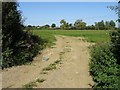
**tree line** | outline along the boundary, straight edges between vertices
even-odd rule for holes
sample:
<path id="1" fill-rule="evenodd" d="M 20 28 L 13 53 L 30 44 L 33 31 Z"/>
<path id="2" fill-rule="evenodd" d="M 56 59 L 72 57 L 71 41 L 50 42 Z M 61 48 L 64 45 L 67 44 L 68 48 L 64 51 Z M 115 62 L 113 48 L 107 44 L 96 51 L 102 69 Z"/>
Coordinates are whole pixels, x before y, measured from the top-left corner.
<path id="1" fill-rule="evenodd" d="M 112 30 L 117 29 L 116 26 L 115 22 L 113 20 L 107 21 L 102 20 L 98 22 L 94 22 L 96 23 L 93 25 L 87 25 L 87 23 L 82 20 L 79 19 L 74 22 L 75 23 L 70 23 L 68 22 L 64 19 L 63 18 L 60 22 L 60 26 L 58 28 L 57 25 L 54 23 L 50 25 L 47 24 L 43 26 L 34 26 L 30 25 L 23 27 L 26 29 L 30 29 L 35 30 L 33 29 L 38 30 L 46 30 L 44 29 L 48 30 L 52 29 L 55 30 L 53 29 L 57 30 L 61 30 L 59 29 L 64 30 Z"/>

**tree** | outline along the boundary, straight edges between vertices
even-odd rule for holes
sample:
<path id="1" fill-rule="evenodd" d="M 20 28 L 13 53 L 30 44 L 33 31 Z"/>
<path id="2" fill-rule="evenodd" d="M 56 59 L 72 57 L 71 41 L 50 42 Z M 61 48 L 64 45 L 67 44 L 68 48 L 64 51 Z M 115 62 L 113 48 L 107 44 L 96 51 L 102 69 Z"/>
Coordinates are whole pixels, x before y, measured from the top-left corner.
<path id="1" fill-rule="evenodd" d="M 79 30 L 80 29 L 85 29 L 86 25 L 86 23 L 81 20 L 77 19 L 79 20 L 76 20 L 74 24 L 75 28 Z"/>
<path id="2" fill-rule="evenodd" d="M 65 24 L 66 22 L 63 18 L 60 22 L 60 24 Z"/>
<path id="3" fill-rule="evenodd" d="M 117 72 L 119 72 L 118 77 L 119 75 L 119 81 L 120 79 L 120 25 L 119 27 L 120 23 L 120 0 L 118 3 L 118 6 L 111 6 L 110 9 L 115 10 L 115 11 L 118 16 L 118 21 L 117 19 L 118 23 L 118 30 L 117 31 L 113 31 L 110 35 L 111 35 L 110 39 L 111 37 L 112 48 L 111 46 L 112 50 L 112 51 L 117 60 L 117 64 L 119 65 L 118 69 L 119 67 L 119 71 Z M 119 89 L 120 87 L 120 80 L 118 83 L 119 88 L 118 86 Z M 111 7 L 112 7 L 112 8 L 111 9 Z M 114 24 L 113 25 L 114 27 Z"/>
<path id="4" fill-rule="evenodd" d="M 115 22 L 113 20 L 104 22 L 103 20 L 99 22 L 95 22 L 95 29 L 98 30 L 106 30 L 104 29 L 108 30 L 111 29 L 115 29 Z"/>
<path id="5" fill-rule="evenodd" d="M 18 3 L 16 2 L 3 2 L 2 5 L 2 36 L 3 34 L 2 43 L 2 57 L 3 55 L 2 64 L 2 70 L 3 68 L 12 67 L 10 66 L 25 64 L 27 62 L 32 61 L 34 56 L 37 54 L 40 49 L 40 43 L 41 39 L 38 37 L 29 33 L 27 32 L 29 31 L 23 31 L 23 26 L 21 13 L 18 9 L 17 11 Z"/>
<path id="6" fill-rule="evenodd" d="M 57 27 L 55 26 L 57 25 L 53 23 L 51 26 L 53 28 Z"/>
<path id="7" fill-rule="evenodd" d="M 110 25 L 109 21 L 106 21 L 105 24 L 105 28 L 106 30 L 110 29 Z"/>
<path id="8" fill-rule="evenodd" d="M 13 56 L 16 52 L 16 48 L 17 48 L 16 46 L 22 37 L 23 35 L 22 26 L 21 28 L 22 24 L 21 21 L 22 17 L 21 16 L 21 12 L 17 10 L 17 8 L 18 4 L 15 2 L 3 2 L 2 5 L 2 17 L 3 15 L 2 20 L 2 32 L 3 36 L 2 40 L 3 40 L 2 46 L 3 58 L 3 62 L 2 60 L 3 66 L 1 67 L 7 67 L 12 66 L 15 61 L 14 62 Z"/>
<path id="9" fill-rule="evenodd" d="M 61 29 L 65 29 L 65 30 L 69 29 L 69 23 L 67 23 L 63 18 L 60 22 L 61 25 L 60 26 Z"/>
<path id="10" fill-rule="evenodd" d="M 109 9 L 116 11 L 114 12 L 118 15 L 118 19 L 117 20 L 119 24 L 120 20 L 120 1 L 118 0 L 118 6 L 108 6 L 108 8 L 111 8 Z"/>
<path id="11" fill-rule="evenodd" d="M 51 26 L 47 24 L 44 26 L 48 28 Z"/>
<path id="12" fill-rule="evenodd" d="M 99 27 L 97 22 L 95 22 L 95 29 L 98 30 L 99 30 Z"/>
<path id="13" fill-rule="evenodd" d="M 112 47 L 113 51 L 114 54 L 117 59 L 118 64 L 120 65 L 120 28 L 118 25 L 118 28 L 117 32 L 115 31 L 110 34 L 111 35 L 110 39 L 111 38 Z M 119 8 L 120 4 L 120 0 L 118 3 L 118 6 L 114 6 L 116 7 L 112 6 L 111 5 L 110 9 L 115 10 L 115 11 L 118 16 L 118 20 L 117 20 L 120 25 L 120 6 Z M 113 20 L 111 25 L 114 26 L 115 26 L 113 22 Z"/>
<path id="14" fill-rule="evenodd" d="M 100 23 L 99 21 L 98 24 L 99 30 L 104 30 L 105 29 L 105 25 L 103 19 Z"/>
<path id="15" fill-rule="evenodd" d="M 50 25 L 47 24 L 41 27 L 40 28 L 44 30 L 46 29 L 50 29 Z"/>
<path id="16" fill-rule="evenodd" d="M 91 25 L 91 29 L 94 30 L 95 30 L 95 26 L 93 25 Z"/>
<path id="17" fill-rule="evenodd" d="M 115 29 L 115 23 L 112 19 L 109 23 L 111 29 Z"/>
<path id="18" fill-rule="evenodd" d="M 18 4 L 15 2 L 6 2 L 8 3 L 3 2 L 2 5 L 2 17 L 3 15 L 2 20 L 2 26 L 3 32 L 2 30 L 3 36 L 3 52 L 7 47 L 12 48 L 13 48 L 15 44 L 19 41 L 22 36 L 23 32 L 21 29 L 21 25 L 22 25 L 21 21 L 22 17 L 21 16 L 21 12 L 17 10 L 17 8 Z"/>
<path id="19" fill-rule="evenodd" d="M 94 25 L 90 25 L 85 27 L 87 28 L 85 29 L 90 30 L 95 30 L 95 26 Z"/>
<path id="20" fill-rule="evenodd" d="M 70 30 L 74 28 L 73 27 L 72 23 L 71 23 L 68 25 Z"/>

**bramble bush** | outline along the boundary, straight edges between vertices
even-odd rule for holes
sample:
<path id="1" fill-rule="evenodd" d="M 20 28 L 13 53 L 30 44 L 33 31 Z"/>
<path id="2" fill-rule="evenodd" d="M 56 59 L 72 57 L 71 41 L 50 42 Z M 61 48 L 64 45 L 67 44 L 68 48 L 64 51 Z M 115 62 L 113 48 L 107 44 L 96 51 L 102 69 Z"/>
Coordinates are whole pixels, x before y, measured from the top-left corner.
<path id="1" fill-rule="evenodd" d="M 118 85 L 119 83 L 119 89 L 120 87 L 120 28 L 118 28 L 118 30 L 114 32 L 113 32 L 110 34 L 111 38 L 112 47 L 112 51 L 114 55 L 117 60 L 117 64 L 119 65 L 119 80 Z"/>
<path id="2" fill-rule="evenodd" d="M 95 83 L 94 88 L 116 88 L 116 90 L 119 90 L 120 88 L 120 29 L 117 29 L 119 30 L 110 33 L 110 36 L 111 40 L 109 44 L 104 44 L 106 43 L 100 44 L 100 43 L 95 45 L 95 46 L 92 47 L 91 52 L 91 57 L 90 68 L 90 72 L 93 77 L 93 81 L 94 80 L 96 84 Z"/>
<path id="3" fill-rule="evenodd" d="M 116 64 L 117 60 L 114 56 L 114 54 L 110 51 L 112 50 L 111 46 L 110 46 L 107 44 L 96 44 L 96 45 L 92 47 L 91 54 L 90 70 L 90 72 L 93 77 L 93 79 L 96 84 L 95 83 L 94 88 L 114 88 L 118 89 L 119 73 L 119 67 L 117 63 Z"/>
<path id="4" fill-rule="evenodd" d="M 31 33 L 27 33 L 23 35 L 25 36 L 13 47 L 15 48 L 10 49 L 9 47 L 4 50 L 2 54 L 3 56 L 2 64 L 2 68 L 5 68 L 18 65 L 24 64 L 33 60 L 33 56 L 34 58 L 38 53 L 38 52 L 44 48 L 43 45 L 44 47 L 44 39 L 43 41 L 40 37 L 30 34 Z"/>
<path id="5" fill-rule="evenodd" d="M 118 30 L 111 33 L 110 34 L 112 47 L 113 50 L 111 51 L 113 52 L 115 57 L 116 57 L 117 61 L 117 62 L 120 66 L 120 29 L 118 29 Z"/>

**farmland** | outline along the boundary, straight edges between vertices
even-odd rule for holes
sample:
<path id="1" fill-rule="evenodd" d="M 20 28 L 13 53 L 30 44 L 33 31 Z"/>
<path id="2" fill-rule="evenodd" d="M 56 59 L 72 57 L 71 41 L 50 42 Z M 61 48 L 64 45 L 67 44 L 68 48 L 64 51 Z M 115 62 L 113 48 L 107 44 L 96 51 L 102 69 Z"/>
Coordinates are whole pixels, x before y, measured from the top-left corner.
<path id="1" fill-rule="evenodd" d="M 79 37 L 83 37 L 89 42 L 97 43 L 98 42 L 108 42 L 110 40 L 109 35 L 109 33 L 112 31 L 108 30 L 68 30 L 70 31 L 66 30 L 31 30 L 32 33 L 39 36 L 44 39 L 48 40 L 49 42 L 50 43 L 54 41 L 55 41 L 55 39 L 54 35 L 61 35 L 70 36 Z"/>

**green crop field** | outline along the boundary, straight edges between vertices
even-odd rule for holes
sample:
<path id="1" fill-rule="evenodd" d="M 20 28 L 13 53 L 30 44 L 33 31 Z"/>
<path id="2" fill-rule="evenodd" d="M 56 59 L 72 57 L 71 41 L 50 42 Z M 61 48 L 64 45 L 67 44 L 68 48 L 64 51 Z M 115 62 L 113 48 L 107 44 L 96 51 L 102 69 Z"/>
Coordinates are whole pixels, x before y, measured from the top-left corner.
<path id="1" fill-rule="evenodd" d="M 54 41 L 55 41 L 55 37 L 53 36 L 57 35 L 61 35 L 72 36 L 79 37 L 83 37 L 89 42 L 95 42 L 93 43 L 102 42 L 107 42 L 111 39 L 109 39 L 109 33 L 112 31 L 108 30 L 31 30 L 32 33 L 39 36 L 44 39 L 48 40 L 50 43 Z"/>

